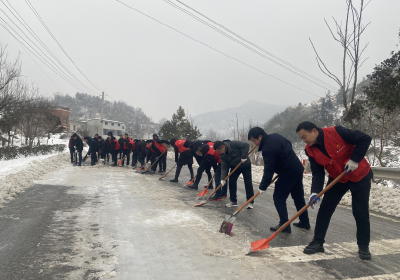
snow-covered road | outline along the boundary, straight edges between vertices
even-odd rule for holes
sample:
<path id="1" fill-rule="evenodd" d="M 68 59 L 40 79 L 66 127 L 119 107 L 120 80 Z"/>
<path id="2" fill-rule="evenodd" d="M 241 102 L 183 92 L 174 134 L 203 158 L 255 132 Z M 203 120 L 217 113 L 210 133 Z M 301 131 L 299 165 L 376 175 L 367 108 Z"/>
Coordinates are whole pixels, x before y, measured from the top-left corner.
<path id="1" fill-rule="evenodd" d="M 60 167 L 46 174 L 33 186 L 8 203 L 0 213 L 0 254 L 5 257 L 0 258 L 0 279 L 191 279 L 362 279 L 368 276 L 376 276 L 380 279 L 396 279 L 400 270 L 400 242 L 399 238 L 400 220 L 384 216 L 372 216 L 372 248 L 373 260 L 369 262 L 359 261 L 356 252 L 354 220 L 349 209 L 340 206 L 334 217 L 327 238 L 326 253 L 312 256 L 303 255 L 302 250 L 312 237 L 312 231 L 293 229 L 291 234 L 280 234 L 272 243 L 270 249 L 247 255 L 248 242 L 267 237 L 270 233 L 268 227 L 275 224 L 277 215 L 273 205 L 271 191 L 256 201 L 254 210 L 243 210 L 235 223 L 232 236 L 229 237 L 217 232 L 225 214 L 230 214 L 234 210 L 223 207 L 223 202 L 210 202 L 199 208 L 193 207 L 197 193 L 184 186 L 188 179 L 187 169 L 183 171 L 178 184 L 158 180 L 159 175 L 141 175 L 129 169 L 100 166 L 73 167 L 68 162 L 68 155 L 59 158 Z M 239 183 L 239 203 L 244 203 L 243 188 Z M 313 226 L 315 223 L 316 209 L 310 215 Z M 293 203 L 288 199 L 289 212 L 293 213 Z"/>

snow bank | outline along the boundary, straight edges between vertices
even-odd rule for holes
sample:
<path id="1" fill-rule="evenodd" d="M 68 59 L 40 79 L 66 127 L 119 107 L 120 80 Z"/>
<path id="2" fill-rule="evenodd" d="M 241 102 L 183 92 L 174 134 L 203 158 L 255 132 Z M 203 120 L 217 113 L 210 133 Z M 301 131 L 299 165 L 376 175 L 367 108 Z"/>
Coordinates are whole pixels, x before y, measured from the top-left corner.
<path id="1" fill-rule="evenodd" d="M 0 179 L 0 209 L 4 207 L 3 205 L 6 201 L 14 199 L 17 195 L 17 194 L 34 185 L 34 180 L 38 179 L 45 174 L 60 167 L 64 167 L 67 161 L 65 161 L 66 155 L 65 153 L 63 154 L 55 155 L 49 157 L 43 156 L 35 157 L 34 161 L 30 161 L 30 158 L 20 159 L 24 161 L 19 161 L 19 159 L 11 161 L 7 161 L 7 163 L 14 164 L 20 171 L 6 175 L 6 176 Z M 27 160 L 27 163 L 22 162 Z"/>

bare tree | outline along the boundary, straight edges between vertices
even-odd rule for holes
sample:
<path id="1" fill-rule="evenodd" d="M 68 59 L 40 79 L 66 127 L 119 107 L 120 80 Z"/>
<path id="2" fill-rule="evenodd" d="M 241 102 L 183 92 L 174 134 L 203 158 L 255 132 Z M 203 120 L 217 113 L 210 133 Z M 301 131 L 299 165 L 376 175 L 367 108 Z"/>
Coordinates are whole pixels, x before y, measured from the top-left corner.
<path id="1" fill-rule="evenodd" d="M 8 59 L 8 55 L 6 51 L 6 47 L 0 46 L 0 114 L 5 107 L 19 101 L 15 97 L 12 82 L 19 78 L 21 73 L 21 68 L 20 64 L 19 57 L 11 64 Z"/>
<path id="2" fill-rule="evenodd" d="M 311 43 L 316 55 L 316 59 L 319 67 L 322 72 L 337 83 L 343 96 L 343 107 L 344 105 L 346 116 L 353 107 L 358 75 L 358 71 L 366 59 L 362 60 L 362 55 L 368 44 L 361 48 L 360 45 L 361 36 L 369 24 L 363 25 L 363 13 L 370 1 L 366 3 L 362 0 L 361 1 L 359 10 L 353 4 L 353 0 L 346 0 L 346 18 L 345 25 L 339 24 L 337 20 L 333 17 L 334 24 L 334 28 L 331 27 L 325 19 L 325 22 L 334 40 L 341 45 L 343 54 L 342 71 L 341 77 L 333 73 L 323 61 L 319 55 L 313 43 L 310 38 Z M 349 123 L 354 130 L 354 122 L 350 118 Z M 350 67 L 346 64 L 350 59 Z"/>

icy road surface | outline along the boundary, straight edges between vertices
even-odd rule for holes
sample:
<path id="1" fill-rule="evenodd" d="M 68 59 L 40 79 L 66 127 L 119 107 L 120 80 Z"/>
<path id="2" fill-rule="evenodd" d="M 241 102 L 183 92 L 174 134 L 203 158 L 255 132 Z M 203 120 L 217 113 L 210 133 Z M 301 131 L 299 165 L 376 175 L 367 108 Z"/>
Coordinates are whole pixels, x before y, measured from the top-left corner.
<path id="1" fill-rule="evenodd" d="M 228 201 L 208 202 L 204 207 L 194 208 L 197 192 L 186 188 L 185 183 L 189 180 L 188 170 L 184 167 L 178 184 L 158 180 L 159 175 L 141 175 L 129 169 L 98 166 L 73 167 L 69 164 L 67 154 L 61 168 L 50 172 L 33 186 L 8 203 L 0 212 L 0 279 L 221 279 L 400 279 L 400 219 L 378 215 L 371 216 L 372 228 L 372 239 L 371 250 L 374 258 L 370 262 L 358 260 L 355 238 L 355 224 L 350 210 L 339 206 L 333 218 L 327 238 L 326 253 L 309 256 L 302 254 L 302 249 L 312 240 L 312 231 L 301 230 L 292 228 L 292 234 L 280 234 L 270 245 L 270 249 L 247 255 L 248 242 L 270 236 L 269 227 L 276 224 L 277 216 L 272 200 L 272 190 L 256 201 L 254 210 L 244 210 L 238 216 L 233 228 L 233 235 L 229 237 L 217 232 L 225 215 L 235 211 L 222 206 Z M 244 186 L 239 182 L 239 204 L 244 202 Z M 290 215 L 295 213 L 290 197 L 288 203 Z M 309 213 L 313 227 L 317 210 Z"/>

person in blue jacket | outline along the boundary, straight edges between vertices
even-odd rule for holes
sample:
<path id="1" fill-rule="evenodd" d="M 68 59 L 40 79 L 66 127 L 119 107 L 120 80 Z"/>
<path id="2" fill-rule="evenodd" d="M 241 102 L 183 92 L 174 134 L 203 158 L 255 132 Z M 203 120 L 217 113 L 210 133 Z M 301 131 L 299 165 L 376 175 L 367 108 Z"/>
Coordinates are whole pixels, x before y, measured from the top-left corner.
<path id="1" fill-rule="evenodd" d="M 97 160 L 96 152 L 98 151 L 98 144 L 93 138 L 89 137 L 84 137 L 84 141 L 88 144 L 89 148 L 87 155 L 86 154 L 85 158 L 90 155 L 91 157 L 91 165 L 94 166 Z"/>
<path id="2" fill-rule="evenodd" d="M 264 171 L 262 180 L 259 187 L 260 194 L 265 192 L 273 177 L 274 173 L 278 174 L 278 178 L 276 182 L 273 197 L 274 203 L 279 216 L 280 220 L 278 225 L 269 229 L 273 231 L 278 230 L 281 226 L 289 220 L 286 201 L 290 194 L 298 211 L 306 205 L 304 197 L 303 180 L 303 175 L 304 167 L 294 152 L 290 141 L 278 134 L 274 133 L 268 135 L 261 127 L 253 127 L 248 134 L 248 139 L 258 146 L 262 154 L 264 161 Z M 307 210 L 299 216 L 300 222 L 292 225 L 306 229 L 311 229 Z M 291 233 L 291 228 L 289 224 L 282 232 Z"/>

